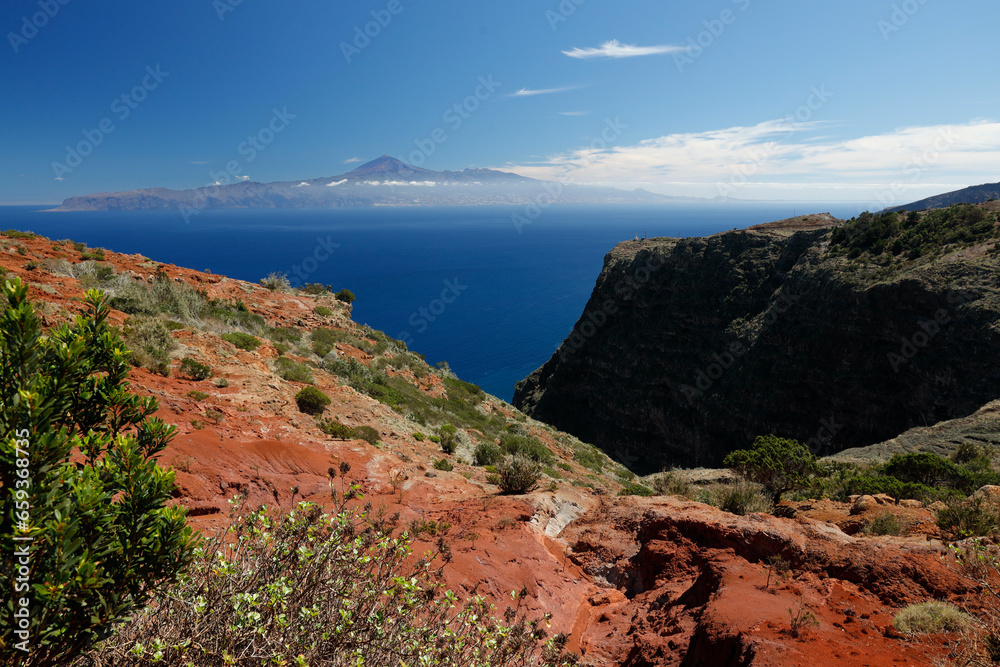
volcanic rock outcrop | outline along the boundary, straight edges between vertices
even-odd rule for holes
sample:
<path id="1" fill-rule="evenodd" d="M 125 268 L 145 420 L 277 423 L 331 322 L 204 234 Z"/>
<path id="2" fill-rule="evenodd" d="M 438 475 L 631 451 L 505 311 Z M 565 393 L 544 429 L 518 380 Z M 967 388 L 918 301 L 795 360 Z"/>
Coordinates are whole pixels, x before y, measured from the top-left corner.
<path id="1" fill-rule="evenodd" d="M 886 267 L 830 250 L 830 230 L 842 223 L 828 215 L 803 217 L 702 238 L 661 238 L 621 243 L 607 255 L 595 289 L 574 330 L 548 362 L 518 385 L 513 402 L 528 414 L 597 445 L 637 472 L 650 473 L 669 465 L 717 465 L 729 450 L 748 446 L 757 435 L 775 434 L 808 442 L 814 452 L 824 454 L 883 441 L 911 428 L 968 415 L 1000 394 L 1000 285 L 998 256 L 989 252 L 996 240 Z"/>

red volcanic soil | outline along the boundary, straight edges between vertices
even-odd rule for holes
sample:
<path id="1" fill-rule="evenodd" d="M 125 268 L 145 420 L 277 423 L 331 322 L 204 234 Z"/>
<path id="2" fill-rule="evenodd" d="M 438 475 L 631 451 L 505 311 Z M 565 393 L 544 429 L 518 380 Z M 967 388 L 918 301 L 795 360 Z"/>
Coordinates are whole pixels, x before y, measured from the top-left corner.
<path id="1" fill-rule="evenodd" d="M 860 525 L 847 506 L 826 502 L 785 505 L 782 518 L 768 515 L 737 516 L 684 499 L 620 497 L 614 476 L 597 478 L 575 461 L 564 437 L 523 416 L 516 417 L 523 427 L 546 443 L 564 466 L 552 487 L 520 497 L 500 496 L 482 469 L 453 458 L 454 472 L 435 471 L 432 462 L 444 456 L 436 444 L 413 437 L 420 426 L 322 371 L 315 371 L 316 385 L 333 399 L 324 416 L 351 426 L 369 425 L 379 432 L 379 447 L 362 440 L 334 440 L 323 434 L 314 419 L 298 412 L 293 397 L 303 385 L 280 380 L 270 368 L 278 350 L 266 340 L 255 352 L 240 351 L 209 329 L 175 331 L 174 370 L 168 378 L 137 368 L 130 377 L 135 391 L 159 399 L 159 416 L 179 429 L 160 461 L 176 469 L 175 502 L 188 506 L 192 525 L 210 532 L 224 525 L 232 496 L 244 494 L 249 504 L 288 507 L 301 500 L 329 503 L 332 468 L 349 463 L 348 480 L 360 485 L 365 501 L 401 514 L 403 521 L 430 520 L 451 524 L 444 537 L 455 558 L 443 570 L 449 587 L 464 594 L 479 592 L 504 605 L 512 592 L 527 589 L 532 611 L 552 614 L 550 631 L 570 634 L 569 648 L 582 654 L 585 664 L 630 666 L 933 665 L 955 638 L 938 637 L 928 644 L 916 643 L 893 630 L 892 616 L 902 605 L 934 599 L 962 600 L 973 591 L 945 566 L 930 511 L 920 508 L 899 508 L 914 527 L 909 538 L 852 537 Z M 273 326 L 346 329 L 359 338 L 369 335 L 350 320 L 350 307 L 331 298 L 269 292 L 259 286 L 108 251 L 104 262 L 140 281 L 148 281 L 159 270 L 218 299 L 239 299 Z M 54 260 L 82 261 L 72 244 L 57 246 L 43 238 L 0 239 L 0 267 L 28 282 L 46 326 L 56 324 L 79 312 L 83 290 L 76 278 L 61 274 Z M 184 355 L 209 365 L 229 386 L 187 379 L 175 371 Z M 435 397 L 445 395 L 441 377 L 390 369 Z M 516 418 L 513 407 L 490 397 L 480 409 Z M 354 346 L 338 343 L 338 351 L 368 364 L 372 356 Z M 776 554 L 790 564 L 786 575 L 769 574 L 768 559 Z M 814 216 L 807 225 L 834 224 L 825 216 Z M 794 633 L 791 618 L 797 614 L 806 622 Z M 317 304 L 333 310 L 332 316 L 316 315 Z M 125 323 L 125 313 L 115 312 L 114 323 Z"/>

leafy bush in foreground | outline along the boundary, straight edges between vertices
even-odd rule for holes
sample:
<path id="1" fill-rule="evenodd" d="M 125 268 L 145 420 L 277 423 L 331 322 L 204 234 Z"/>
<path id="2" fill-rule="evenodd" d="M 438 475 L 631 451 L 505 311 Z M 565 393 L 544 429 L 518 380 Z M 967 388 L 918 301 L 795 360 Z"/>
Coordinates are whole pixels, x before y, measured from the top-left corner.
<path id="1" fill-rule="evenodd" d="M 918 634 L 952 633 L 963 631 L 971 627 L 974 621 L 971 617 L 952 605 L 938 601 L 929 601 L 906 607 L 896 614 L 893 621 L 895 628 L 903 633 Z"/>
<path id="2" fill-rule="evenodd" d="M 91 656 L 98 667 L 161 665 L 165 667 L 203 667 L 279 665 L 319 667 L 437 665 L 452 667 L 560 667 L 576 664 L 576 657 L 560 655 L 566 639 L 560 635 L 547 640 L 539 621 L 529 622 L 521 608 L 523 594 L 516 595 L 516 605 L 499 614 L 478 595 L 462 603 L 452 592 L 444 590 L 439 566 L 450 557 L 447 545 L 439 538 L 439 550 L 418 558 L 412 551 L 410 534 L 398 532 L 397 520 L 342 508 L 329 515 L 312 503 L 302 503 L 290 514 L 274 518 L 262 509 L 234 521 L 229 535 L 223 534 L 202 549 L 188 575 Z"/>
<path id="3" fill-rule="evenodd" d="M 803 443 L 795 440 L 768 435 L 756 437 L 751 450 L 736 450 L 727 455 L 723 464 L 749 480 L 760 483 L 771 494 L 774 503 L 780 501 L 782 493 L 807 486 L 811 477 L 821 472 L 816 462 L 816 458 Z"/>
<path id="4" fill-rule="evenodd" d="M 6 307 L 0 319 L 0 588 L 4 592 L 0 628 L 0 665 L 64 666 L 147 602 L 148 597 L 173 579 L 193 557 L 193 539 L 182 507 L 166 507 L 174 486 L 174 474 L 158 466 L 156 459 L 176 430 L 151 416 L 157 409 L 156 399 L 131 394 L 127 380 L 130 368 L 124 342 L 107 323 L 109 308 L 99 291 L 86 294 L 87 316 L 42 334 L 40 323 L 27 299 L 28 287 L 16 279 L 2 287 Z M 27 610 L 26 627 L 21 627 L 15 611 Z"/>

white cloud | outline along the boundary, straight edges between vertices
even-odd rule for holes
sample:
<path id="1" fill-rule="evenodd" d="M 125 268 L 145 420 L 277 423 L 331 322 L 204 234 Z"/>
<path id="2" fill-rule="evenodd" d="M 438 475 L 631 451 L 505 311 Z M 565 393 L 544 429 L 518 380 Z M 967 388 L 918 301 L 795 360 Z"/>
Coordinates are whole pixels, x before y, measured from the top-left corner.
<path id="1" fill-rule="evenodd" d="M 332 187 L 341 185 L 342 184 L 347 182 L 347 178 L 339 181 L 333 181 L 327 184 L 328 187 Z"/>
<path id="2" fill-rule="evenodd" d="M 306 187 L 310 186 L 310 183 L 304 181 L 299 184 L 292 187 Z"/>
<path id="3" fill-rule="evenodd" d="M 195 165 L 201 165 L 208 164 L 211 162 L 209 161 L 191 161 L 188 163 Z"/>
<path id="4" fill-rule="evenodd" d="M 433 181 L 365 181 L 363 184 L 375 186 L 387 186 L 398 187 L 402 186 L 431 187 L 438 185 L 438 183 Z"/>
<path id="5" fill-rule="evenodd" d="M 350 164 L 360 162 L 362 161 L 362 159 L 358 157 L 353 157 L 343 161 L 344 164 Z"/>
<path id="6" fill-rule="evenodd" d="M 969 123 L 901 128 L 875 135 L 836 139 L 828 137 L 829 123 L 772 120 L 752 126 L 673 134 L 645 140 L 633 145 L 582 148 L 555 155 L 538 162 L 500 167 L 529 177 L 644 188 L 665 194 L 710 197 L 722 195 L 749 199 L 784 198 L 820 200 L 824 198 L 857 201 L 882 199 L 888 191 L 897 203 L 961 187 L 1000 180 L 1000 123 L 978 120 Z"/>
<path id="7" fill-rule="evenodd" d="M 589 111 L 567 111 L 565 112 L 559 112 L 558 111 L 559 115 L 568 116 L 583 116 L 591 114 Z"/>
<path id="8" fill-rule="evenodd" d="M 690 50 L 687 46 L 662 45 L 643 47 L 634 45 L 622 44 L 615 39 L 601 44 L 601 47 L 584 49 L 578 48 L 562 52 L 567 56 L 579 59 L 616 59 L 642 56 L 671 54 Z"/>
<path id="9" fill-rule="evenodd" d="M 237 178 L 241 181 L 249 181 L 251 177 L 248 175 L 243 175 L 241 176 L 237 176 Z"/>
<path id="10" fill-rule="evenodd" d="M 552 94 L 570 91 L 578 89 L 580 86 L 569 86 L 565 87 L 545 89 L 534 89 L 522 88 L 509 96 L 515 97 L 532 96 Z"/>

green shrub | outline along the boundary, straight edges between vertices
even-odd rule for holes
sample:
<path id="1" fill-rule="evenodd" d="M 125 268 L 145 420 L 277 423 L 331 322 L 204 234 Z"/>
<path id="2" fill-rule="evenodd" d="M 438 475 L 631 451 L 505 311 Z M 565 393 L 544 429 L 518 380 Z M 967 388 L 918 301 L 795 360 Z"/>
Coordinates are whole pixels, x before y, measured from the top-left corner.
<path id="1" fill-rule="evenodd" d="M 248 351 L 254 351 L 262 343 L 259 339 L 249 334 L 241 332 L 233 332 L 220 335 L 220 338 L 232 344 L 238 348 Z"/>
<path id="2" fill-rule="evenodd" d="M 319 305 L 315 307 L 314 312 L 318 315 L 322 317 L 327 317 L 332 316 L 333 312 L 328 308 L 324 306 Z"/>
<path id="3" fill-rule="evenodd" d="M 647 497 L 656 495 L 653 490 L 641 484 L 634 482 L 627 482 L 619 492 L 618 496 L 642 496 Z"/>
<path id="4" fill-rule="evenodd" d="M 495 466 L 503 457 L 503 452 L 496 444 L 489 442 L 478 444 L 474 452 L 474 461 L 476 466 Z"/>
<path id="5" fill-rule="evenodd" d="M 131 360 L 133 365 L 144 368 L 160 375 L 166 376 L 170 375 L 170 352 L 176 348 L 176 343 L 160 319 L 137 316 L 129 318 L 126 322 L 123 333 L 126 344 L 132 351 Z"/>
<path id="6" fill-rule="evenodd" d="M 458 445 L 458 433 L 456 427 L 450 424 L 445 424 L 438 428 L 441 448 L 443 452 L 450 455 L 454 453 Z"/>
<path id="7" fill-rule="evenodd" d="M 345 288 L 341 290 L 336 295 L 336 299 L 345 303 L 350 304 L 354 302 L 356 297 L 354 293 L 349 290 Z"/>
<path id="8" fill-rule="evenodd" d="M 215 385 L 219 388 L 224 388 L 229 387 L 229 382 L 227 379 L 223 378 L 218 378 L 220 379 L 216 380 Z"/>
<path id="9" fill-rule="evenodd" d="M 991 537 L 1000 534 L 1000 512 L 995 508 L 984 502 L 979 497 L 965 501 L 955 499 L 950 502 L 948 508 L 941 510 L 938 514 L 938 526 L 949 535 L 958 539 L 981 536 Z"/>
<path id="10" fill-rule="evenodd" d="M 441 441 L 440 437 L 439 437 L 435 435 L 430 435 L 429 437 L 428 435 L 428 440 L 438 445 Z"/>
<path id="11" fill-rule="evenodd" d="M 380 440 L 380 434 L 375 428 L 367 425 L 364 425 L 354 428 L 354 437 L 364 440 L 375 447 Z"/>
<path id="12" fill-rule="evenodd" d="M 4 237 L 5 236 L 12 239 L 29 239 L 36 238 L 38 234 L 28 231 L 22 231 L 11 229 L 7 230 L 3 232 Z"/>
<path id="13" fill-rule="evenodd" d="M 186 357 L 181 360 L 179 369 L 181 373 L 187 375 L 193 379 L 200 381 L 210 378 L 212 374 L 212 370 L 208 365 L 202 364 L 191 358 Z"/>
<path id="14" fill-rule="evenodd" d="M 654 477 L 652 483 L 652 487 L 657 495 L 675 495 L 685 497 L 690 497 L 692 493 L 691 485 L 676 474 L 672 472 L 666 472 Z"/>
<path id="15" fill-rule="evenodd" d="M 712 488 L 702 489 L 695 494 L 695 500 L 714 506 L 724 511 L 741 516 L 753 513 L 770 513 L 773 509 L 772 497 L 763 489 L 762 485 L 744 480 L 740 480 L 735 483 L 722 485 Z"/>
<path id="16" fill-rule="evenodd" d="M 929 601 L 922 603 L 909 605 L 896 614 L 893 621 L 894 627 L 901 632 L 911 634 L 959 633 L 969 629 L 974 623 L 974 619 L 950 604 L 938 601 Z"/>
<path id="17" fill-rule="evenodd" d="M 425 439 L 425 435 L 423 433 L 419 432 L 414 432 L 412 435 L 414 439 L 418 441 L 422 441 Z"/>
<path id="18" fill-rule="evenodd" d="M 90 251 L 81 252 L 81 257 L 83 260 L 98 261 L 105 261 L 105 250 L 102 248 L 98 248 Z"/>
<path id="19" fill-rule="evenodd" d="M 302 332 L 293 327 L 272 327 L 267 330 L 266 336 L 274 343 L 283 343 L 287 345 L 291 345 L 296 343 L 302 339 Z"/>
<path id="20" fill-rule="evenodd" d="M 290 382 L 294 382 L 306 384 L 312 384 L 314 381 L 314 377 L 309 367 L 286 357 L 279 357 L 274 361 L 275 372 L 283 379 Z"/>
<path id="21" fill-rule="evenodd" d="M 272 272 L 266 277 L 259 281 L 261 285 L 270 291 L 287 292 L 290 288 L 290 283 L 287 277 L 281 273 Z"/>
<path id="22" fill-rule="evenodd" d="M 299 391 L 295 396 L 295 400 L 301 412 L 312 415 L 320 415 L 331 402 L 330 398 L 320 390 L 314 387 L 306 387 Z"/>
<path id="23" fill-rule="evenodd" d="M 523 454 L 519 454 L 506 456 L 496 465 L 497 473 L 496 473 L 498 485 L 504 494 L 517 495 L 527 493 L 535 488 L 541 476 L 541 465 L 536 461 Z"/>
<path id="24" fill-rule="evenodd" d="M 174 487 L 174 473 L 159 467 L 156 460 L 176 431 L 155 417 L 157 400 L 130 393 L 128 355 L 121 337 L 106 323 L 110 310 L 103 295 L 93 290 L 85 298 L 87 313 L 73 324 L 54 327 L 45 334 L 28 298 L 28 287 L 17 279 L 2 285 L 4 312 L 0 320 L 0 495 L 0 586 L 7 601 L 0 617 L 0 664 L 48 667 L 71 664 L 93 644 L 109 636 L 115 626 L 140 611 L 152 595 L 171 582 L 191 563 L 195 541 L 185 523 L 185 508 L 167 505 Z M 29 590 L 19 590 L 19 572 L 27 572 Z M 29 543 L 29 568 L 17 550 Z M 22 627 L 14 611 L 30 610 Z"/>
<path id="25" fill-rule="evenodd" d="M 771 495 L 774 503 L 780 501 L 782 493 L 808 486 L 810 477 L 821 473 L 814 456 L 804 444 L 796 440 L 769 436 L 757 436 L 751 450 L 736 450 L 727 455 L 722 464 L 749 480 L 760 483 Z"/>
<path id="26" fill-rule="evenodd" d="M 445 459 L 440 459 L 433 464 L 433 467 L 438 470 L 450 472 L 454 470 L 454 465 Z"/>
<path id="27" fill-rule="evenodd" d="M 332 292 L 332 286 L 319 283 L 306 283 L 301 289 L 301 291 L 309 295 L 317 296 L 330 293 Z"/>
<path id="28" fill-rule="evenodd" d="M 209 398 L 211 396 L 204 392 L 193 390 L 187 393 L 187 396 L 197 401 L 202 401 Z"/>
<path id="29" fill-rule="evenodd" d="M 426 554 L 413 543 L 417 530 L 406 531 L 397 520 L 343 509 L 327 515 L 315 504 L 301 503 L 288 515 L 266 515 L 264 509 L 233 520 L 231 529 L 222 531 L 201 551 L 188 576 L 168 591 L 153 608 L 124 625 L 92 663 L 119 667 L 250 666 L 273 665 L 328 667 L 351 665 L 387 666 L 410 665 L 469 666 L 488 663 L 493 667 L 566 667 L 574 662 L 560 655 L 566 639 L 560 635 L 547 640 L 542 623 L 524 619 L 526 597 L 516 595 L 508 614 L 497 611 L 477 596 L 467 596 L 465 603 L 444 589 L 437 552 Z M 449 526 L 423 520 L 417 528 L 441 535 Z"/>
<path id="30" fill-rule="evenodd" d="M 542 443 L 535 438 L 524 436 L 505 435 L 501 437 L 500 448 L 505 455 L 514 455 L 521 454 L 535 461 L 548 465 L 552 465 L 555 460 L 550 450 Z"/>
<path id="31" fill-rule="evenodd" d="M 890 512 L 884 512 L 865 522 L 862 532 L 867 535 L 886 536 L 899 536 L 904 534 L 906 530 L 906 525 L 898 516 Z"/>
<path id="32" fill-rule="evenodd" d="M 603 467 L 607 457 L 595 447 L 591 445 L 587 445 L 574 451 L 574 459 L 583 466 L 600 475 L 603 471 Z"/>
<path id="33" fill-rule="evenodd" d="M 326 434 L 336 438 L 345 440 L 354 438 L 354 429 L 342 423 L 339 420 L 335 419 L 321 419 L 316 422 L 319 428 Z"/>
<path id="34" fill-rule="evenodd" d="M 947 494 L 946 492 L 916 483 L 908 483 L 887 475 L 879 475 L 864 474 L 847 478 L 844 483 L 844 495 L 872 495 L 885 494 L 897 499 L 914 499 L 924 501 L 935 499 Z"/>

